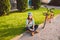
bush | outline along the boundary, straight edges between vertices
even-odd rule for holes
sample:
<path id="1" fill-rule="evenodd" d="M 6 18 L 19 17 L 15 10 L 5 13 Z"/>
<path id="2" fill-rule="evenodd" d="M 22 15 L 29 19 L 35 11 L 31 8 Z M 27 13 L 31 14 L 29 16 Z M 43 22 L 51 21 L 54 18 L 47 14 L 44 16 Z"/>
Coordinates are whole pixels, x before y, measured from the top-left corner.
<path id="1" fill-rule="evenodd" d="M 39 9 L 41 4 L 40 0 L 32 0 L 32 3 L 33 9 Z"/>
<path id="2" fill-rule="evenodd" d="M 25 10 L 27 7 L 27 0 L 17 0 L 17 8 L 20 12 L 25 11 Z"/>
<path id="3" fill-rule="evenodd" d="M 8 0 L 0 0 L 0 16 L 6 14 L 10 11 L 10 1 Z"/>

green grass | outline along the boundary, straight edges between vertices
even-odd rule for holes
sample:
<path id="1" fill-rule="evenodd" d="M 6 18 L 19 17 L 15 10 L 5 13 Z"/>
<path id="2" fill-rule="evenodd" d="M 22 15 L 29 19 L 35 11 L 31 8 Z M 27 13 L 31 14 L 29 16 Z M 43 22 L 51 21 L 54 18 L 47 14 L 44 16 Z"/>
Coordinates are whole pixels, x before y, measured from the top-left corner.
<path id="1" fill-rule="evenodd" d="M 40 24 L 44 22 L 44 15 L 42 13 L 47 10 L 45 8 L 41 8 L 38 10 L 28 10 L 25 12 L 12 12 L 11 14 L 4 16 L 0 17 L 0 40 L 9 40 L 14 37 L 18 35 L 19 35 L 25 31 L 25 24 L 28 13 L 28 12 L 32 12 L 33 16 L 34 19 L 36 24 Z M 56 9 L 54 11 L 55 15 L 59 14 L 60 12 L 60 10 Z"/>

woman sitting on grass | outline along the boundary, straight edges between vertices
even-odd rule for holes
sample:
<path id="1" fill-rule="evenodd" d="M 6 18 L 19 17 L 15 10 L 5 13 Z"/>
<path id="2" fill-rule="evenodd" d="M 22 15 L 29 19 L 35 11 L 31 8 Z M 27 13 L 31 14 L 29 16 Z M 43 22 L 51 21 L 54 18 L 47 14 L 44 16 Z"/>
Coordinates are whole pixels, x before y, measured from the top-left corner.
<path id="1" fill-rule="evenodd" d="M 37 32 L 38 25 L 35 25 L 35 23 L 32 17 L 32 14 L 30 13 L 28 13 L 28 17 L 26 21 L 26 30 L 31 32 L 31 33 L 33 37 L 34 33 L 38 33 Z"/>

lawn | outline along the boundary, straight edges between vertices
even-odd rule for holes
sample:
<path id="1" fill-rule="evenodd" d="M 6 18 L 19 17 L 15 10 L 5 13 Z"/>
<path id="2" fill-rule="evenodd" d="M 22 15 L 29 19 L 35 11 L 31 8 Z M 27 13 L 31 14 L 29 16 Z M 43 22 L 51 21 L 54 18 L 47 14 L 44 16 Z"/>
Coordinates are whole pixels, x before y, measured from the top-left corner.
<path id="1" fill-rule="evenodd" d="M 36 24 L 40 24 L 44 22 L 44 17 L 43 12 L 47 10 L 45 8 L 41 8 L 38 10 L 34 10 L 30 9 L 32 10 L 28 10 L 25 12 L 12 12 L 8 15 L 0 17 L 0 40 L 9 40 L 14 37 L 18 35 L 19 35 L 25 31 L 25 24 L 28 13 L 28 12 L 32 12 L 33 16 L 34 19 Z M 59 9 L 55 9 L 54 11 L 55 15 L 59 14 L 60 12 L 60 10 Z"/>

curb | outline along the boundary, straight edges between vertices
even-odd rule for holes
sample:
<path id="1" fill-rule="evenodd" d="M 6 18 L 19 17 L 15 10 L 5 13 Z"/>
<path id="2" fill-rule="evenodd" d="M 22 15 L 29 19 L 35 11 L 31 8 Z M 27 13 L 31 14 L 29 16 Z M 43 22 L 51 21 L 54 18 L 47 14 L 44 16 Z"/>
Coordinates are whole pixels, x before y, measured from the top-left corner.
<path id="1" fill-rule="evenodd" d="M 18 40 L 22 37 L 25 32 L 21 34 L 16 36 L 17 37 L 15 37 L 10 40 Z"/>
<path id="2" fill-rule="evenodd" d="M 26 31 L 25 32 L 19 35 L 18 35 L 11 39 L 12 40 L 18 40 L 24 35 Z M 43 23 L 39 25 L 39 28 L 42 27 Z"/>
<path id="3" fill-rule="evenodd" d="M 24 35 L 26 31 L 25 32 L 12 38 L 11 40 L 18 40 Z M 43 24 L 43 23 L 39 25 L 39 29 Z"/>
<path id="4" fill-rule="evenodd" d="M 54 19 L 58 16 L 60 15 L 60 14 L 59 14 L 55 16 Z"/>

